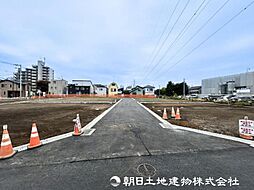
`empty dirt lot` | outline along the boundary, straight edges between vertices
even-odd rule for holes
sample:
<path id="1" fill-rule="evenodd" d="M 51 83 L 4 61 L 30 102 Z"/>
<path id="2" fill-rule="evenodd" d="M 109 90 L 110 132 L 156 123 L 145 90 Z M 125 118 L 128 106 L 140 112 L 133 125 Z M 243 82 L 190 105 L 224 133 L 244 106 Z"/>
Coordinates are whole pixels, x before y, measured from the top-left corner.
<path id="1" fill-rule="evenodd" d="M 76 116 L 79 112 L 82 125 L 83 126 L 90 122 L 97 116 L 113 104 L 76 104 L 78 103 L 72 104 L 70 103 L 66 104 L 60 103 L 56 104 L 50 103 L 21 103 L 17 104 L 0 104 L 0 123 L 1 127 L 0 131 L 2 135 L 2 125 L 8 124 L 8 130 L 10 134 L 13 146 L 29 143 L 32 122 L 36 121 L 39 133 L 41 139 L 44 139 L 50 137 L 68 132 L 73 131 L 73 127 L 74 123 L 72 121 Z"/>
<path id="2" fill-rule="evenodd" d="M 230 135 L 235 136 L 239 136 L 238 129 L 238 120 L 243 118 L 244 116 L 248 116 L 250 120 L 254 120 L 254 107 L 225 105 L 224 104 L 206 103 L 198 102 L 176 103 L 171 102 L 167 103 L 144 103 L 145 107 L 146 106 L 161 116 L 164 108 L 167 108 L 168 113 L 170 117 L 172 107 L 179 107 L 182 119 L 177 121 L 173 119 L 169 119 L 169 122 L 175 124 L 188 127 L 214 132 L 222 134 Z"/>

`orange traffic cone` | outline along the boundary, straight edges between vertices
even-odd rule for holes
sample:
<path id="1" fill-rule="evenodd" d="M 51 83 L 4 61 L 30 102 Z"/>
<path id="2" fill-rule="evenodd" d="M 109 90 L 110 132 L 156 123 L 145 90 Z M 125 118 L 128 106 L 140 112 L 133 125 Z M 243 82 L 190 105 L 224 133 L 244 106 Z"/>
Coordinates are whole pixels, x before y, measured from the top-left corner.
<path id="1" fill-rule="evenodd" d="M 175 113 L 174 107 L 172 107 L 171 116 L 171 118 L 175 118 L 176 114 Z"/>
<path id="2" fill-rule="evenodd" d="M 252 140 L 254 138 L 252 136 L 243 134 L 239 134 L 241 135 L 239 136 L 245 139 Z"/>
<path id="3" fill-rule="evenodd" d="M 73 119 L 73 122 L 75 122 L 74 127 L 73 137 L 74 136 L 80 136 L 82 133 L 81 126 L 80 117 L 79 119 L 79 115 L 78 113 L 76 119 Z"/>
<path id="4" fill-rule="evenodd" d="M 15 150 L 14 152 L 11 141 L 7 128 L 8 127 L 7 125 L 3 125 L 3 131 L 1 144 L 0 151 L 0 159 L 3 159 L 11 157 L 17 152 Z"/>
<path id="5" fill-rule="evenodd" d="M 31 134 L 30 138 L 30 142 L 28 146 L 28 149 L 31 149 L 42 145 L 41 141 L 40 140 L 36 125 L 36 123 L 33 123 L 32 126 Z"/>
<path id="6" fill-rule="evenodd" d="M 180 120 L 181 119 L 180 112 L 179 108 L 177 108 L 177 111 L 175 117 L 176 120 Z"/>
<path id="7" fill-rule="evenodd" d="M 163 117 L 161 118 L 166 119 L 168 119 L 168 117 L 167 113 L 166 108 L 164 108 Z"/>

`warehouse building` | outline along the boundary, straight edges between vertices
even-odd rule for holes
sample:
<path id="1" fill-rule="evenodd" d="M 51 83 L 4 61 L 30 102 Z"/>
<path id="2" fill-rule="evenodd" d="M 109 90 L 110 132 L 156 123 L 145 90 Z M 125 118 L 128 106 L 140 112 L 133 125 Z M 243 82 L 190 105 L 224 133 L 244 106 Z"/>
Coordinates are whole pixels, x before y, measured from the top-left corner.
<path id="1" fill-rule="evenodd" d="M 231 75 L 213 78 L 206 79 L 202 80 L 202 94 L 205 95 L 219 95 L 228 94 L 239 93 L 243 92 L 247 94 L 254 94 L 254 72 L 248 72 L 239 74 L 233 75 Z"/>

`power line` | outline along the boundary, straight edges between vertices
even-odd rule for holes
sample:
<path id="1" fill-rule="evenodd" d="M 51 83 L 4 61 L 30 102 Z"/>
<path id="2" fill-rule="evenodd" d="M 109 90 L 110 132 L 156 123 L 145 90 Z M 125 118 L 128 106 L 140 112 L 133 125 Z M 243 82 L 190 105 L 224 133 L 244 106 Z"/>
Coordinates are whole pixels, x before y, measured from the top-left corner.
<path id="1" fill-rule="evenodd" d="M 200 47 L 212 37 L 217 33 L 223 29 L 223 28 L 229 24 L 240 15 L 252 5 L 253 5 L 254 1 L 253 1 L 248 4 L 236 14 L 232 17 L 220 27 L 215 31 L 211 34 L 204 40 L 195 47 L 181 58 L 181 59 L 176 62 L 167 70 L 165 71 L 168 71 L 175 66 L 181 62 L 187 57 L 190 55 L 196 50 Z"/>
<path id="2" fill-rule="evenodd" d="M 174 8 L 167 21 L 166 25 L 165 25 L 161 34 L 158 41 L 157 42 L 155 48 L 154 47 L 153 51 L 151 55 L 151 59 L 152 58 L 147 68 L 151 67 L 150 66 L 153 62 L 156 56 L 157 55 L 154 55 L 161 41 L 161 40 L 165 33 L 167 28 L 168 28 L 169 24 L 170 23 L 173 16 L 180 2 L 180 0 L 178 0 L 175 6 L 174 7 Z"/>
<path id="3" fill-rule="evenodd" d="M 190 18 L 180 32 L 176 37 L 174 40 L 168 47 L 162 56 L 154 66 L 152 70 L 156 69 L 161 62 L 166 56 L 169 51 L 176 42 L 180 40 L 183 35 L 191 25 L 190 26 L 191 21 L 195 18 L 198 18 L 196 17 L 195 17 L 205 2 L 207 0 L 203 0 L 203 1 L 199 6 L 197 9 Z M 146 77 L 147 77 L 150 75 L 148 74 Z M 206 6 L 208 4 L 207 2 Z M 204 10 L 203 8 L 202 10 Z"/>
<path id="4" fill-rule="evenodd" d="M 187 7 L 190 1 L 191 0 L 188 0 L 181 12 L 178 16 L 176 20 L 168 33 L 166 37 L 163 41 L 155 55 L 151 63 L 153 63 L 155 59 L 163 47 L 170 35 L 173 30 L 178 22 L 183 13 Z M 153 71 L 154 67 L 147 73 L 147 75 L 145 75 L 144 80 L 145 80 L 147 76 Z"/>
<path id="5" fill-rule="evenodd" d="M 165 63 L 163 64 L 162 65 L 161 70 L 166 66 L 168 62 L 174 58 L 189 44 L 197 35 L 198 34 L 204 29 L 207 24 L 209 24 L 210 21 L 223 9 L 230 0 L 227 0 L 214 12 L 202 26 L 198 28 L 190 38 L 179 48 L 173 56 L 169 57 Z M 156 77 L 158 76 L 157 74 Z"/>

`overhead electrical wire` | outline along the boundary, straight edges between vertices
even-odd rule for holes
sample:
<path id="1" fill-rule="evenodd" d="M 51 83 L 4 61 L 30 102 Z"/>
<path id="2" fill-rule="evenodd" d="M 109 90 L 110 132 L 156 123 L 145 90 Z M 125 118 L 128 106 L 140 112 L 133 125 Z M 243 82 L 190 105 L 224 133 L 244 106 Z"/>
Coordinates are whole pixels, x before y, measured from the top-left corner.
<path id="1" fill-rule="evenodd" d="M 248 4 L 236 14 L 232 17 L 226 22 L 222 25 L 216 30 L 212 33 L 200 43 L 196 46 L 190 51 L 186 54 L 180 59 L 172 65 L 171 66 L 170 68 L 165 71 L 168 71 L 175 66 L 180 63 L 187 57 L 191 55 L 191 54 L 205 43 L 216 34 L 229 24 L 235 19 L 239 16 L 246 10 L 251 6 L 253 5 L 254 1 L 253 1 Z"/>
<path id="2" fill-rule="evenodd" d="M 187 41 L 176 51 L 176 53 L 167 59 L 160 69 L 161 70 L 166 66 L 168 62 L 174 58 L 189 44 L 197 35 L 198 34 L 205 28 L 218 13 L 225 7 L 227 3 L 229 3 L 230 0 L 226 0 L 213 14 L 209 17 L 205 23 L 201 25 Z M 160 71 L 159 71 L 156 76 L 157 77 L 159 75 Z"/>
<path id="3" fill-rule="evenodd" d="M 161 44 L 158 50 L 157 50 L 155 55 L 151 63 L 152 64 L 161 50 L 168 39 L 171 33 L 175 27 L 182 15 L 186 9 L 190 1 L 191 0 L 188 0 L 186 4 L 185 3 L 184 7 L 178 16 L 176 20 L 168 33 L 166 37 Z M 147 76 L 147 75 L 151 74 L 149 73 L 153 71 L 153 67 L 152 69 L 150 69 L 148 73 L 144 78 L 145 80 Z"/>
<path id="4" fill-rule="evenodd" d="M 156 44 L 154 49 L 153 50 L 152 54 L 151 55 L 151 60 L 147 68 L 147 69 L 144 70 L 150 69 L 149 68 L 151 64 L 152 64 L 154 59 L 155 59 L 155 55 L 154 55 L 161 41 L 161 40 L 165 33 L 169 25 L 169 23 L 170 23 L 173 16 L 180 2 L 180 0 L 178 0 L 175 6 L 174 7 L 174 8 L 167 21 L 166 25 L 165 25 L 161 34 Z"/>
<path id="5" fill-rule="evenodd" d="M 156 64 L 153 66 L 152 71 L 153 71 L 158 67 L 161 62 L 166 56 L 169 51 L 176 42 L 179 41 L 184 34 L 186 32 L 193 22 L 191 22 L 195 19 L 193 18 L 198 18 L 194 16 L 199 16 L 200 14 L 197 15 L 197 14 L 199 10 L 203 11 L 205 7 L 206 7 L 209 2 L 209 0 L 207 4 L 205 4 L 205 6 L 201 9 L 201 8 L 204 4 L 206 0 L 203 0 L 200 5 L 199 5 L 197 9 L 190 18 L 179 33 L 173 41 L 168 47 Z M 146 79 L 149 75 L 150 73 L 151 74 L 151 72 L 148 74 L 147 74 L 145 78 L 143 79 Z"/>

